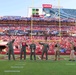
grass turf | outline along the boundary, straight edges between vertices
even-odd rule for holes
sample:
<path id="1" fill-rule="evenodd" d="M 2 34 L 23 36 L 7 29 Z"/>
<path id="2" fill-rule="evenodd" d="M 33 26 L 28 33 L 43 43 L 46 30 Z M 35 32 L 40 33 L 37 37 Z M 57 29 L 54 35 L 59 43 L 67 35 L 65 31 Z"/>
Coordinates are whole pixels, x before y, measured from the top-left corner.
<path id="1" fill-rule="evenodd" d="M 15 60 L 9 60 L 11 61 L 7 60 L 3 59 L 5 60 L 0 59 L 0 75 L 18 75 L 16 74 L 21 75 L 76 75 L 76 62 L 74 61 L 75 62 L 71 61 L 68 61 L 68 56 L 62 56 L 67 59 L 65 60 L 54 61 L 50 59 L 46 61 L 46 60 L 41 61 L 43 60 L 35 60 L 37 61 L 31 60 L 33 61 L 29 60 L 29 56 L 26 60 L 20 60 L 18 59 L 14 61 Z"/>

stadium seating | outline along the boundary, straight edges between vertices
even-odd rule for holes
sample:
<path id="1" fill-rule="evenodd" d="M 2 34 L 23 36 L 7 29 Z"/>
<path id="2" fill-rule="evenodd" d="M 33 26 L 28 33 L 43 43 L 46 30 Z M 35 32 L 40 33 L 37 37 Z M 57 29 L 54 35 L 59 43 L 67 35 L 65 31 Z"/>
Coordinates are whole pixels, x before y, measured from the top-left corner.
<path id="1" fill-rule="evenodd" d="M 68 9 L 60 8 L 60 16 L 62 18 L 76 18 L 76 10 L 74 9 Z M 45 12 L 44 16 L 47 17 L 51 18 L 56 17 L 58 17 L 59 15 L 59 8 L 48 8 L 50 9 L 46 8 L 43 8 L 44 14 Z M 47 15 L 48 13 L 49 15 L 50 16 Z"/>
<path id="2" fill-rule="evenodd" d="M 50 47 L 50 48 L 48 52 L 48 54 L 54 54 L 54 47 L 56 43 L 55 39 L 56 40 L 61 40 L 60 42 L 61 48 L 66 50 L 66 52 L 63 52 L 61 49 L 61 54 L 69 54 L 70 52 L 70 48 L 71 50 L 70 46 L 71 46 L 68 40 L 69 39 L 73 41 L 74 41 L 75 47 L 76 45 L 76 25 L 74 24 L 73 26 L 73 23 L 75 23 L 76 21 L 76 10 L 74 9 L 68 9 L 60 8 L 60 22 L 65 22 L 64 24 L 59 27 L 58 25 L 59 21 L 58 23 L 59 19 L 59 9 L 57 8 L 43 8 L 43 13 L 44 11 L 43 17 L 33 17 L 33 19 L 32 20 L 35 21 L 36 24 L 31 27 L 31 17 L 27 17 L 15 16 L 4 16 L 0 18 L 0 21 L 3 21 L 5 21 L 1 23 L 1 22 L 0 23 L 0 39 L 4 41 L 8 41 L 9 40 L 9 36 L 12 35 L 13 35 L 12 38 L 15 38 L 14 46 L 14 50 L 15 54 L 20 54 L 20 49 L 19 44 L 20 46 L 20 42 L 22 39 L 26 39 L 28 44 L 32 43 L 31 42 L 31 28 L 32 30 L 32 39 L 34 39 L 37 46 L 36 52 L 37 54 L 41 54 L 42 46 L 38 44 L 40 43 L 37 42 L 44 40 L 45 40 L 45 36 L 47 35 L 48 37 L 46 38 L 50 41 L 48 43 Z M 51 24 L 48 25 L 48 24 L 44 24 L 46 20 L 47 23 L 49 22 L 53 23 L 53 24 L 49 25 Z M 29 46 L 27 49 L 27 54 L 31 53 L 30 52 Z M 21 25 L 21 21 L 22 21 L 26 22 L 24 24 L 22 23 Z M 6 51 L 1 52 L 3 53 L 7 53 L 7 48 Z M 69 25 L 69 22 L 72 22 L 71 25 Z M 61 39 L 59 33 L 61 32 Z M 41 24 L 37 24 L 40 21 L 40 23 L 43 23 Z M 18 24 L 19 22 L 17 21 L 20 21 L 20 24 Z M 13 23 L 10 21 L 14 21 Z M 54 23 L 55 21 L 55 26 L 54 24 L 53 21 Z M 10 22 L 12 23 L 9 24 L 9 23 Z M 68 21 L 68 26 L 67 24 Z M 9 19 L 9 21 L 8 23 L 8 21 Z M 15 22 L 16 20 L 16 24 Z M 36 22 L 37 20 L 37 23 Z"/>
<path id="3" fill-rule="evenodd" d="M 28 44 L 32 43 L 31 42 L 30 36 L 21 35 L 17 35 L 16 31 L 17 32 L 19 30 L 21 30 L 21 33 L 23 30 L 25 33 L 27 29 L 30 29 L 30 26 L 24 26 L 23 27 L 21 26 L 22 27 L 19 26 L 14 27 L 16 26 L 10 26 L 12 27 L 5 26 L 7 27 L 0 27 L 0 28 L 4 30 L 4 29 L 7 30 L 12 30 L 12 35 L 15 35 L 11 37 L 16 39 L 15 40 L 14 47 L 15 47 L 14 50 L 15 54 L 20 54 L 20 48 L 19 50 L 20 40 L 25 38 L 26 39 Z M 71 36 L 64 37 L 64 35 L 61 39 L 61 43 L 60 41 L 61 47 L 66 49 L 66 53 L 62 52 L 60 53 L 63 54 L 69 54 L 70 52 L 70 44 L 68 40 L 69 39 L 73 40 L 76 46 L 76 38 Z M 56 40 L 60 40 L 60 37 L 58 36 L 50 36 L 52 37 L 48 36 L 48 40 L 53 40 L 52 42 L 48 42 L 50 47 L 49 52 L 48 50 L 48 54 L 54 54 L 54 46 L 56 42 L 57 41 L 53 41 Z M 44 40 L 44 36 L 33 36 L 32 38 L 34 39 L 37 46 L 36 54 L 37 52 L 37 54 L 41 54 L 41 46 L 37 43 L 39 42 L 35 40 Z M 75 32 L 76 28 L 75 26 L 68 26 L 70 27 L 66 26 L 64 27 L 63 25 L 61 29 L 63 31 L 67 31 L 67 29 L 73 32 L 74 30 Z M 48 26 L 33 26 L 33 30 L 43 30 L 43 31 L 48 29 L 46 27 Z M 47 27 L 51 30 L 49 31 L 55 31 L 53 30 L 58 31 L 58 27 L 56 26 L 49 26 Z M 2 40 L 7 41 L 9 40 L 9 36 L 7 35 L 2 35 L 1 38 Z M 27 54 L 31 53 L 30 52 L 30 50 L 28 47 L 27 49 Z"/>

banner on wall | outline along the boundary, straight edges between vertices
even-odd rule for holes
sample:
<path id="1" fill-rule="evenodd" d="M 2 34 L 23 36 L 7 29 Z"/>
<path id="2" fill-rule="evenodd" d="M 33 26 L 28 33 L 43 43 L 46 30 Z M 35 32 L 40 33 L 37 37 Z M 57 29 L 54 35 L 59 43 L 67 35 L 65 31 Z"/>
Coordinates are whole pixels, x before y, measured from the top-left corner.
<path id="1" fill-rule="evenodd" d="M 52 4 L 42 4 L 42 7 L 45 8 L 52 8 Z"/>

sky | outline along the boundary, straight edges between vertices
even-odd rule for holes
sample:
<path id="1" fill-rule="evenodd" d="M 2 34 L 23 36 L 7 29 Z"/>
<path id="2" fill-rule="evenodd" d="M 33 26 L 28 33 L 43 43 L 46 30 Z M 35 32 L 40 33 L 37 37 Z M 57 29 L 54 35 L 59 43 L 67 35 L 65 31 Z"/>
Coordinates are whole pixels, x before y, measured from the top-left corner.
<path id="1" fill-rule="evenodd" d="M 64 8 L 76 9 L 76 0 L 0 0 L 0 16 L 20 16 L 27 17 L 28 13 L 28 9 L 31 7 L 42 7 L 42 4 L 52 4 L 54 6 L 62 6 Z"/>

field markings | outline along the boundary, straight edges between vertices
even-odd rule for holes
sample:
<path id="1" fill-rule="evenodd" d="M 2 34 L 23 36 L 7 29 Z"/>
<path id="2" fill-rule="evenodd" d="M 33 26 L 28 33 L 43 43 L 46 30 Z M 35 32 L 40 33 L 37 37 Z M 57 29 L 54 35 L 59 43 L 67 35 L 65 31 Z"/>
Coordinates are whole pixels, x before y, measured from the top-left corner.
<path id="1" fill-rule="evenodd" d="M 75 65 L 75 63 L 67 63 L 64 65 Z"/>
<path id="2" fill-rule="evenodd" d="M 21 61 L 16 62 L 19 63 L 25 63 L 27 62 Z"/>
<path id="3" fill-rule="evenodd" d="M 19 62 L 14 65 L 17 65 L 22 66 L 27 64 L 23 62 Z"/>
<path id="4" fill-rule="evenodd" d="M 19 65 L 22 66 L 26 64 L 14 64 L 17 65 Z"/>
<path id="5" fill-rule="evenodd" d="M 15 63 L 12 67 L 12 65 L 9 67 L 13 69 L 14 70 L 4 70 L 4 72 L 9 73 L 10 72 L 15 73 L 20 72 L 22 71 L 18 70 L 17 69 L 23 69 L 26 64 L 23 62 L 17 62 L 19 63 Z M 0 60 L 3 61 L 8 61 L 6 60 Z M 15 67 L 16 69 L 15 71 Z"/>
<path id="6" fill-rule="evenodd" d="M 6 70 L 3 72 L 20 72 L 20 70 Z"/>
<path id="7" fill-rule="evenodd" d="M 23 66 L 11 66 L 11 68 L 23 68 Z"/>

